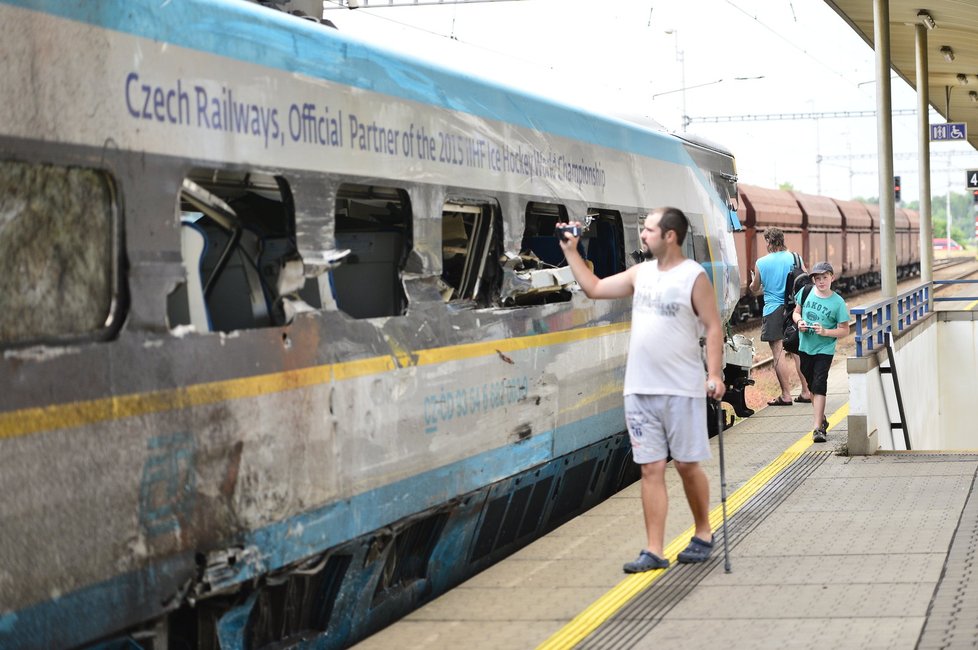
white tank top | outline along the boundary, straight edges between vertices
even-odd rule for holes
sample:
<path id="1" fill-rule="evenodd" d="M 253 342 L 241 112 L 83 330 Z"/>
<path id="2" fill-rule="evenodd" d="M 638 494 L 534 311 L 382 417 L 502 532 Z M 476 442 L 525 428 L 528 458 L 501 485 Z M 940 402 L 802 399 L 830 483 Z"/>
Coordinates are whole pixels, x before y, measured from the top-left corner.
<path id="1" fill-rule="evenodd" d="M 657 261 L 643 262 L 638 268 L 633 299 L 630 344 L 624 383 L 624 394 L 673 395 L 696 397 L 705 397 L 705 369 L 703 352 L 699 342 L 705 331 L 692 307 L 692 289 L 697 278 L 706 271 L 694 260 L 686 259 L 678 265 L 666 271 L 659 271 Z"/>

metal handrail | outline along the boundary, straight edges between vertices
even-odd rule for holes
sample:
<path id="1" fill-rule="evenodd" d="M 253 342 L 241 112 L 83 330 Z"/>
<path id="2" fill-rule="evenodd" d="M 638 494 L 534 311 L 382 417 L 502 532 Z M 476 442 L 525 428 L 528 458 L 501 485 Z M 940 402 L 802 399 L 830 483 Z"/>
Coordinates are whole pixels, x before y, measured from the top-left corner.
<path id="1" fill-rule="evenodd" d="M 890 320 L 895 305 L 897 312 L 897 331 L 902 332 L 932 310 L 932 302 L 947 301 L 976 300 L 977 296 L 962 296 L 938 297 L 933 295 L 937 290 L 936 285 L 969 284 L 978 284 L 978 280 L 934 280 L 916 286 L 892 298 L 885 298 L 868 305 L 851 308 L 850 313 L 856 320 L 856 332 L 854 337 L 856 357 L 862 357 L 865 352 L 871 352 L 878 347 L 884 345 L 885 334 L 891 331 Z"/>
<path id="2" fill-rule="evenodd" d="M 869 305 L 852 308 L 849 313 L 856 319 L 856 332 L 854 339 L 857 357 L 862 357 L 864 343 L 867 351 L 871 351 L 884 344 L 885 333 L 891 330 L 891 320 L 895 304 L 897 312 L 897 331 L 901 332 L 931 311 L 931 294 L 933 290 L 933 282 L 927 282 L 916 286 L 892 298 L 885 298 Z"/>
<path id="3" fill-rule="evenodd" d="M 967 301 L 978 299 L 974 296 L 962 296 L 938 297 L 936 296 L 932 299 L 936 302 L 945 301 L 962 301 L 969 300 Z M 933 283 L 937 285 L 964 284 L 978 284 L 978 280 L 934 280 Z"/>

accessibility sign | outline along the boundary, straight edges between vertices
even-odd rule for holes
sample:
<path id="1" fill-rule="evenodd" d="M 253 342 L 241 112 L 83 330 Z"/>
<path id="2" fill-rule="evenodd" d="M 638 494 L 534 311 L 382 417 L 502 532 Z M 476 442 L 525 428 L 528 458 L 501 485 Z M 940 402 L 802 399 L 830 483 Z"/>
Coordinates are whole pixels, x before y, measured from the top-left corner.
<path id="1" fill-rule="evenodd" d="M 967 183 L 966 187 L 970 190 L 978 190 L 978 170 L 967 170 Z"/>
<path id="2" fill-rule="evenodd" d="M 967 123 L 946 123 L 944 124 L 934 124 L 930 125 L 930 141 L 952 141 L 967 140 Z"/>

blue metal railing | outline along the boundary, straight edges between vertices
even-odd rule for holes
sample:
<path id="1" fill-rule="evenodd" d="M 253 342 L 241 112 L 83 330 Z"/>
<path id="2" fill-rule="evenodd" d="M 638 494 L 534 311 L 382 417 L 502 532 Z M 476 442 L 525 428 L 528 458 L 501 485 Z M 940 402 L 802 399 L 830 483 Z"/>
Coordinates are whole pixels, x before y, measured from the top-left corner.
<path id="1" fill-rule="evenodd" d="M 931 295 L 938 289 L 933 285 L 967 284 L 978 284 L 978 280 L 936 280 L 929 283 L 924 283 L 898 295 L 892 299 L 884 299 L 868 305 L 851 308 L 850 313 L 856 320 L 856 332 L 854 337 L 856 357 L 862 357 L 865 352 L 870 352 L 884 344 L 885 333 L 891 330 L 890 323 L 895 306 L 897 331 L 901 332 L 910 327 L 918 320 L 932 310 L 931 302 L 977 300 L 977 296 L 961 296 L 937 297 Z"/>

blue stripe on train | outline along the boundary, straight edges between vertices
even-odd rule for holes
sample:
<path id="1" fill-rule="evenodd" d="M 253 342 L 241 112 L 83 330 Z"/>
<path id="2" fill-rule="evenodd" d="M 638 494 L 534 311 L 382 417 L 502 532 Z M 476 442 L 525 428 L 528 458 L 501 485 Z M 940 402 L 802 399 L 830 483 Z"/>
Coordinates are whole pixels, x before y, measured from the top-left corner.
<path id="1" fill-rule="evenodd" d="M 637 128 L 632 125 L 481 80 L 348 38 L 340 32 L 238 0 L 182 0 L 170 2 L 126 0 L 0 0 L 0 4 L 12 5 L 192 49 L 296 73 L 525 127 L 687 166 L 694 166 L 681 144 L 673 137 Z"/>
<path id="2" fill-rule="evenodd" d="M 241 538 L 229 541 L 228 546 L 256 547 L 257 552 L 252 558 L 233 567 L 237 573 L 226 584 L 234 584 L 277 569 L 417 513 L 609 437 L 625 429 L 623 408 L 615 408 L 564 426 L 554 431 L 542 432 L 522 442 L 496 449 L 353 497 L 244 534 Z M 159 615 L 164 611 L 161 599 L 175 596 L 197 570 L 193 549 L 181 555 L 160 559 L 152 565 L 52 599 L 17 612 L 0 613 L 0 648 L 76 646 Z"/>

